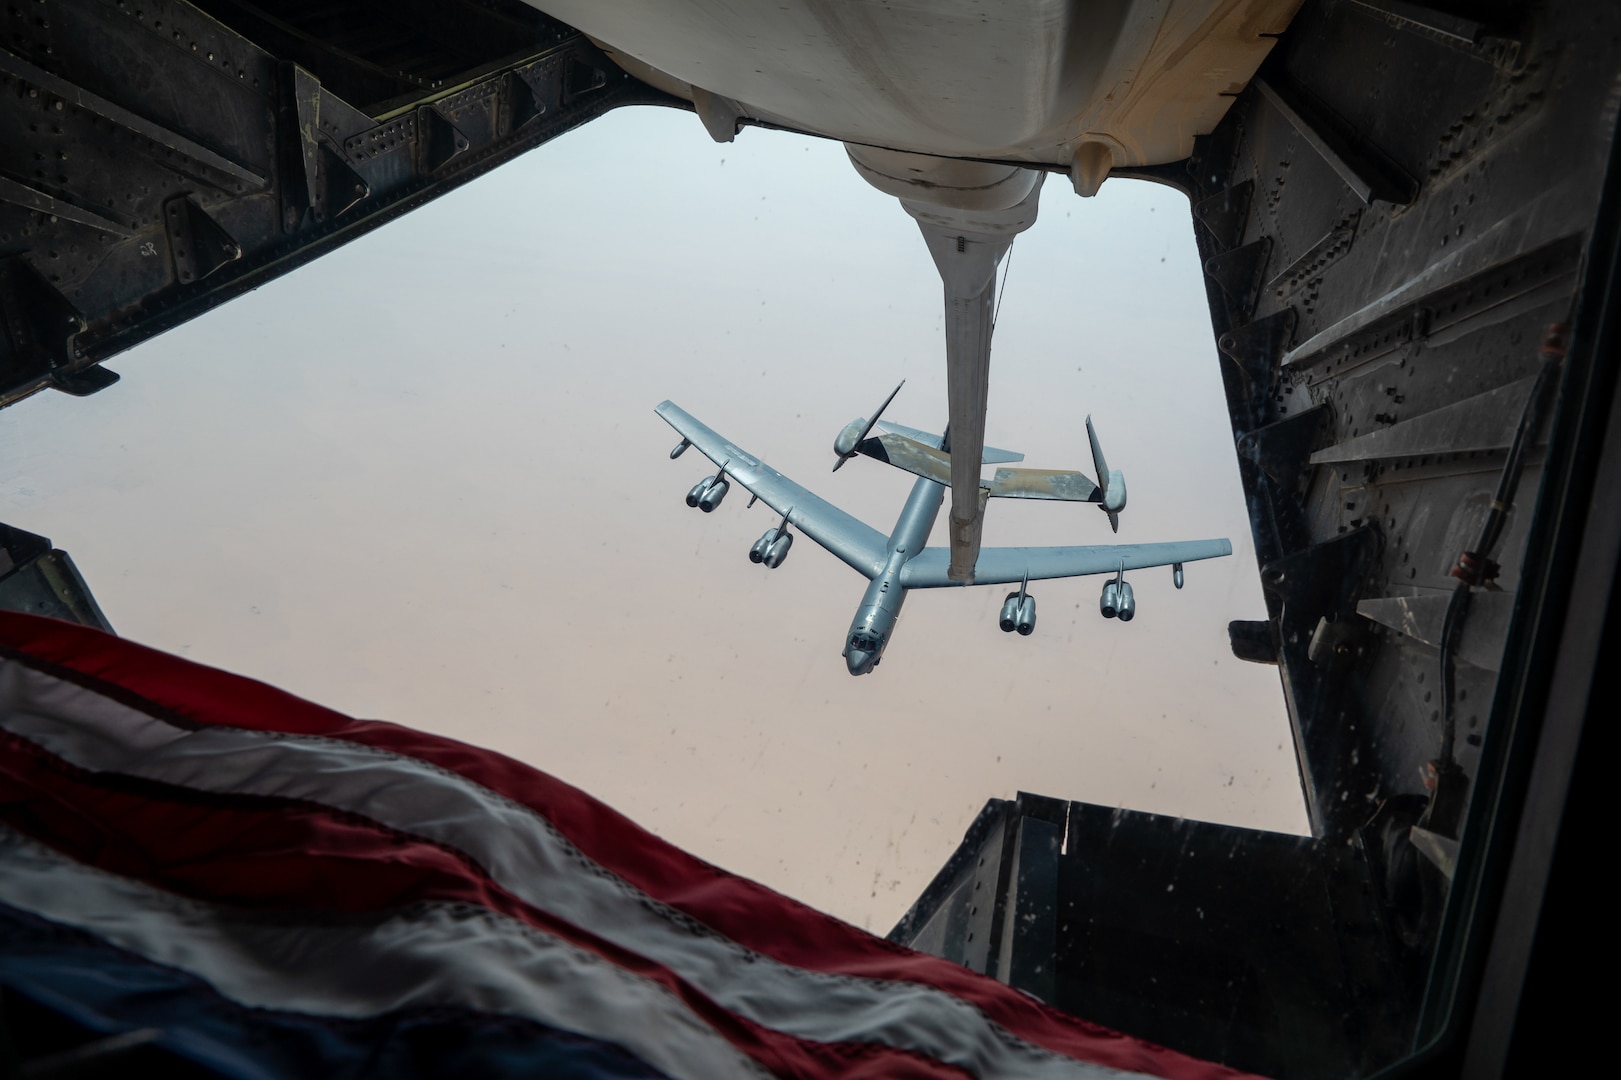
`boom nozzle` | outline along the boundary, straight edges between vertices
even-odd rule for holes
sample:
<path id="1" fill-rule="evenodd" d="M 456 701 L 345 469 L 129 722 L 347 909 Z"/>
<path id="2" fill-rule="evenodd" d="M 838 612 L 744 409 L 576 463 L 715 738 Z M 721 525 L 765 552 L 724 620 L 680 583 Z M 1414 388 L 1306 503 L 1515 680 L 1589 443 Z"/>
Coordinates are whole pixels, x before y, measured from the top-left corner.
<path id="1" fill-rule="evenodd" d="M 1120 513 L 1124 510 L 1127 500 L 1126 484 L 1122 472 L 1110 469 L 1104 455 L 1090 416 L 1085 420 L 1098 485 L 1101 494 L 1100 505 L 1109 517 L 1112 530 L 1118 532 Z"/>
<path id="2" fill-rule="evenodd" d="M 853 432 L 857 425 L 863 423 L 860 419 L 847 426 L 836 439 L 834 448 L 837 458 L 831 471 L 837 472 L 846 461 L 857 453 L 860 445 L 866 438 L 905 383 L 904 378 L 871 416 L 858 433 Z"/>

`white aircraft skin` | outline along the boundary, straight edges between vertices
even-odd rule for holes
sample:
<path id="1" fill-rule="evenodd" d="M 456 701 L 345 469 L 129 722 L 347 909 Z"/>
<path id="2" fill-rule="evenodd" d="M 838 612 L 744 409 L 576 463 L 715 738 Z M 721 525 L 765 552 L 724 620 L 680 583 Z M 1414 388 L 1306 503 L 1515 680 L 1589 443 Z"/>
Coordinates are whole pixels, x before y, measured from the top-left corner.
<path id="1" fill-rule="evenodd" d="M 992 301 L 996 270 L 1017 233 L 1032 227 L 1045 171 L 1066 171 L 1077 194 L 1091 197 L 1115 168 L 1171 163 L 1189 156 L 1195 136 L 1212 131 L 1290 21 L 1301 0 L 1037 0 L 1000 4 L 974 0 L 780 0 L 755 4 L 721 0 L 526 0 L 593 37 L 629 74 L 692 103 L 703 127 L 715 141 L 731 142 L 751 119 L 842 141 L 858 174 L 891 196 L 917 221 L 943 280 L 949 428 L 959 452 L 950 482 L 950 574 L 959 584 L 973 581 L 983 522 L 977 467 L 988 402 Z"/>
<path id="2" fill-rule="evenodd" d="M 715 138 L 730 141 L 740 117 L 756 118 L 865 147 L 885 148 L 933 158 L 1043 163 L 1069 168 L 1080 150 L 1091 145 L 1102 166 L 1166 163 L 1188 157 L 1194 136 L 1212 130 L 1289 22 L 1301 0 L 1030 0 L 998 4 L 975 0 L 774 0 L 770 3 L 702 0 L 527 0 L 600 42 L 631 74 L 693 102 Z M 877 172 L 904 183 L 912 170 L 878 165 Z"/>
<path id="3" fill-rule="evenodd" d="M 672 402 L 664 401 L 655 411 L 682 436 L 672 459 L 694 446 L 719 468 L 688 492 L 688 505 L 712 512 L 735 482 L 780 515 L 780 522 L 754 542 L 750 560 L 775 570 L 787 556 L 795 528 L 870 580 L 845 639 L 843 655 L 851 675 L 869 674 L 878 664 L 891 638 L 907 593 L 914 588 L 958 587 L 965 583 L 951 577 L 948 550 L 926 546 L 944 499 L 952 466 L 937 437 L 888 423 L 892 431 L 872 440 L 865 437 L 880 421 L 859 419 L 842 431 L 834 446 L 839 465 L 854 455 L 872 456 L 919 475 L 888 538 L 740 449 Z M 999 622 L 1003 630 L 1029 635 L 1035 626 L 1035 602 L 1026 588 L 1031 580 L 1112 574 L 1099 601 L 1102 615 L 1130 621 L 1136 605 L 1125 571 L 1171 565 L 1178 589 L 1183 583 L 1182 563 L 1231 555 L 1231 541 L 1224 539 L 1093 546 L 992 548 L 980 551 L 972 585 L 1019 584 L 1019 590 L 1006 598 Z M 1102 489 L 1079 473 L 1002 469 L 985 488 L 988 495 L 1099 503 L 1114 523 L 1124 505 L 1124 482 L 1119 472 L 1106 470 L 1093 433 L 1095 455 L 1106 478 Z M 990 463 L 1019 460 L 1021 456 L 987 447 L 983 457 Z"/>

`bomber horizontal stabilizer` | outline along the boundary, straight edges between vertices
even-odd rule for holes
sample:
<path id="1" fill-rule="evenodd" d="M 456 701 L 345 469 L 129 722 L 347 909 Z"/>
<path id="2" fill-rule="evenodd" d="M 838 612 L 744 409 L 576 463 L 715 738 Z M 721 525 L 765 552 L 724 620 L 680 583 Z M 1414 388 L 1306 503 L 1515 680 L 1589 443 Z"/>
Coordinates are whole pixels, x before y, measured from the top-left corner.
<path id="1" fill-rule="evenodd" d="M 949 486 L 950 482 L 950 455 L 934 445 L 900 434 L 890 433 L 863 440 L 857 447 L 857 452 L 918 476 Z"/>
<path id="2" fill-rule="evenodd" d="M 932 449 L 940 449 L 943 444 L 943 436 L 885 420 L 879 420 L 876 426 L 921 443 Z M 985 446 L 981 458 L 982 464 L 994 464 L 1015 463 L 1024 460 L 1024 454 L 994 447 Z"/>
<path id="3" fill-rule="evenodd" d="M 1035 499 L 1082 502 L 1100 502 L 1104 498 L 1101 489 L 1085 474 L 1074 471 L 1001 468 L 990 482 L 981 481 L 982 490 L 991 497 Z M 950 455 L 925 441 L 901 433 L 889 433 L 864 440 L 857 448 L 858 452 L 913 474 L 950 486 Z M 986 455 L 1008 453 L 989 448 Z"/>
<path id="4" fill-rule="evenodd" d="M 1077 471 L 1003 468 L 997 470 L 990 484 L 991 497 L 1035 499 L 1080 502 L 1101 502 L 1104 493 L 1089 477 Z"/>

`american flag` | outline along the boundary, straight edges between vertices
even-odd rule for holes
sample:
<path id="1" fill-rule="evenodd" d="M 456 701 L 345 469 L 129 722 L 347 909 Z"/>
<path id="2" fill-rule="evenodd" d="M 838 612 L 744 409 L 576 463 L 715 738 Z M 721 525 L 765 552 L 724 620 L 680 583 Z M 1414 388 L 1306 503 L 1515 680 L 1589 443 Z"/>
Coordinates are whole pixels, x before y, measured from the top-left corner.
<path id="1" fill-rule="evenodd" d="M 1229 1077 L 1232 1071 L 1085 1022 L 958 965 L 895 945 L 687 854 L 568 784 L 500 754 L 388 723 L 353 719 L 262 684 L 69 623 L 0 612 L 0 983 L 98 1033 L 151 1030 L 161 1048 L 228 1077 L 386 1076 L 785 1077 Z"/>

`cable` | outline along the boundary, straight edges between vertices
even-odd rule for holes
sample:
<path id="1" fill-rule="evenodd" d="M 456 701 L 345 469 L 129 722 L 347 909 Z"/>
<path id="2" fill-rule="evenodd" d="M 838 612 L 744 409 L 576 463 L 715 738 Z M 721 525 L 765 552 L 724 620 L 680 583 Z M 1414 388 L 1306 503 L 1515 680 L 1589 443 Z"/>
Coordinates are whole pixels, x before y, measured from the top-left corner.
<path id="1" fill-rule="evenodd" d="M 1468 608 L 1472 587 L 1490 587 L 1501 569 L 1490 557 L 1506 523 L 1523 469 L 1525 453 L 1546 410 L 1546 399 L 1563 364 L 1567 348 L 1568 325 L 1556 322 L 1547 326 L 1540 350 L 1542 363 L 1510 443 L 1508 454 L 1486 519 L 1473 549 L 1461 552 L 1450 574 L 1458 580 L 1447 606 L 1439 642 L 1443 726 L 1439 762 L 1442 771 L 1454 768 L 1456 722 L 1454 692 L 1455 672 L 1453 645 Z"/>
<path id="2" fill-rule="evenodd" d="M 1003 298 L 1005 294 L 1008 277 L 1010 273 L 1013 247 L 1017 237 L 1010 243 L 1004 264 L 1002 280 L 993 312 L 991 331 L 992 337 L 998 321 Z"/>

